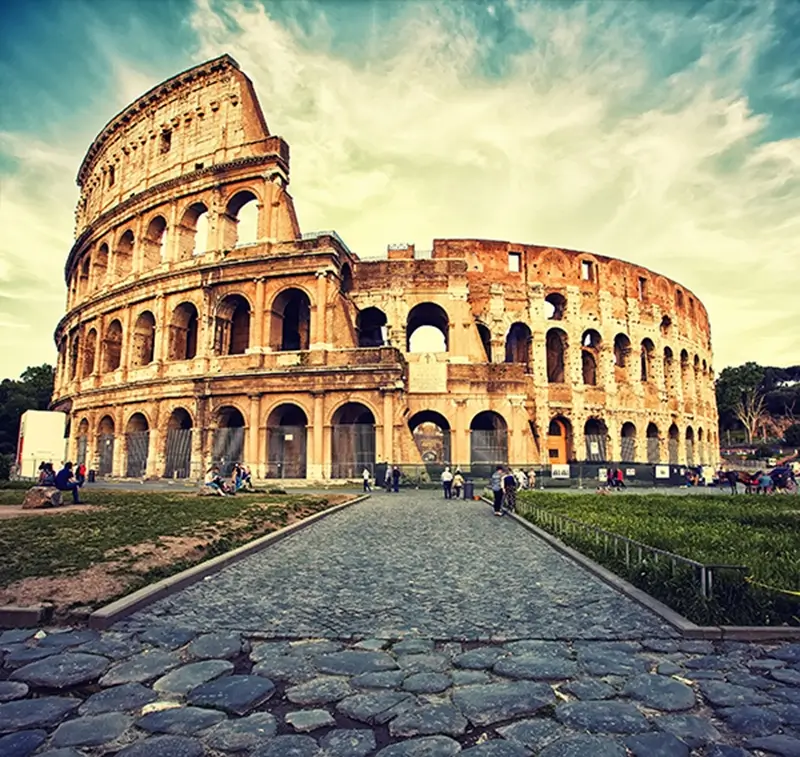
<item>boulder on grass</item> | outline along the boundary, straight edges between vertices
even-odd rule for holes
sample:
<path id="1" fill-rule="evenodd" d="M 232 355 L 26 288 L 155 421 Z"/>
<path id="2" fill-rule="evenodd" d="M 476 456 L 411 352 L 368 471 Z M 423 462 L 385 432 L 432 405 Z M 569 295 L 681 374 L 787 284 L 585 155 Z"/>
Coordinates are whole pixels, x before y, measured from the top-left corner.
<path id="1" fill-rule="evenodd" d="M 28 490 L 26 494 L 22 505 L 22 509 L 43 509 L 55 507 L 59 507 L 63 505 L 62 492 L 54 487 L 45 487 L 35 486 Z"/>

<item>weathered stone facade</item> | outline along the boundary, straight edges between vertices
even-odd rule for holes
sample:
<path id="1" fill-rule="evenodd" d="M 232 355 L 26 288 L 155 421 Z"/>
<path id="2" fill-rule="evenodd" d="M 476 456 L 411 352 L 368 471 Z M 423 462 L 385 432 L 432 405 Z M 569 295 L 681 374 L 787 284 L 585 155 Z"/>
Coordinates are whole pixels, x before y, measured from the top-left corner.
<path id="1" fill-rule="evenodd" d="M 55 331 L 59 354 L 54 405 L 70 414 L 70 456 L 111 475 L 195 475 L 212 461 L 245 460 L 259 477 L 344 477 L 377 460 L 408 464 L 446 460 L 463 465 L 501 461 L 526 465 L 578 460 L 696 463 L 717 461 L 718 443 L 709 324 L 705 308 L 689 290 L 643 267 L 588 253 L 496 241 L 434 240 L 432 252 L 416 256 L 413 245 L 391 246 L 384 260 L 359 260 L 332 231 L 301 235 L 289 191 L 289 147 L 280 137 L 270 135 L 251 83 L 230 57 L 224 56 L 184 72 L 148 92 L 110 122 L 92 145 L 80 168 L 76 239 L 66 264 L 67 312 Z M 441 347 L 410 345 L 421 326 L 440 330 Z"/>

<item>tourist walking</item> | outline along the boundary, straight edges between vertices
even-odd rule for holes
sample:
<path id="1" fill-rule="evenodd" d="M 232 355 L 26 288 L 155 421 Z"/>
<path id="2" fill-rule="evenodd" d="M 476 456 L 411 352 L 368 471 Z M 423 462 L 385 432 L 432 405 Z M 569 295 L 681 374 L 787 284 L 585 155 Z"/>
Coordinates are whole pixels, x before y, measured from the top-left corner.
<path id="1" fill-rule="evenodd" d="M 620 467 L 616 471 L 616 483 L 617 487 L 622 489 L 626 488 L 624 481 L 624 472 Z"/>
<path id="2" fill-rule="evenodd" d="M 515 473 L 518 489 L 522 490 L 526 488 L 528 483 L 526 474 L 519 468 Z"/>
<path id="3" fill-rule="evenodd" d="M 72 491 L 73 504 L 81 504 L 78 493 L 79 485 L 73 476 L 72 466 L 72 462 L 66 462 L 61 470 L 55 475 L 55 487 L 61 491 Z"/>
<path id="4" fill-rule="evenodd" d="M 77 468 L 76 473 L 76 480 L 80 488 L 84 485 L 86 478 L 86 466 L 84 463 L 80 463 Z"/>
<path id="5" fill-rule="evenodd" d="M 384 477 L 384 486 L 387 493 L 392 491 L 392 467 L 387 459 L 385 472 Z"/>
<path id="6" fill-rule="evenodd" d="M 449 467 L 446 466 L 441 475 L 441 480 L 445 499 L 451 499 L 452 495 L 453 475 Z"/>
<path id="7" fill-rule="evenodd" d="M 363 486 L 363 492 L 371 492 L 370 479 L 371 475 L 369 469 L 365 466 L 362 472 Z"/>
<path id="8" fill-rule="evenodd" d="M 518 481 L 511 469 L 506 469 L 503 478 L 504 504 L 506 512 L 514 512 L 516 507 L 517 492 L 518 486 Z"/>
<path id="9" fill-rule="evenodd" d="M 461 493 L 464 485 L 464 478 L 460 470 L 461 469 L 456 469 L 455 475 L 454 475 L 452 483 L 452 487 L 455 498 L 457 499 L 461 497 Z"/>
<path id="10" fill-rule="evenodd" d="M 607 471 L 606 478 L 606 484 L 608 488 L 612 489 L 616 487 L 616 470 L 614 467 L 610 467 Z"/>
<path id="11" fill-rule="evenodd" d="M 397 466 L 393 466 L 391 475 L 392 479 L 392 484 L 393 492 L 398 493 L 399 489 L 401 475 L 401 471 Z"/>
<path id="12" fill-rule="evenodd" d="M 528 489 L 534 490 L 536 486 L 536 473 L 532 468 L 528 473 Z"/>
<path id="13" fill-rule="evenodd" d="M 493 496 L 494 516 L 502 516 L 503 490 L 503 466 L 499 464 L 490 479 L 490 486 Z"/>

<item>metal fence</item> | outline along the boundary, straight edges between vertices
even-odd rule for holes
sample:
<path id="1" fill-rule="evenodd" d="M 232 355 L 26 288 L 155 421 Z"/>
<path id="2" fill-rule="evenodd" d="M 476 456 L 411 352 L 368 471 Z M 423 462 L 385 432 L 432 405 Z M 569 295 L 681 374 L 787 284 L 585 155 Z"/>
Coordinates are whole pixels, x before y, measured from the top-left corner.
<path id="1" fill-rule="evenodd" d="M 267 478 L 290 478 L 301 479 L 306 477 L 307 449 L 307 430 L 305 426 L 280 426 L 268 428 L 268 445 Z"/>
<path id="2" fill-rule="evenodd" d="M 226 477 L 231 475 L 234 465 L 238 462 L 243 462 L 244 450 L 244 439 L 245 429 L 241 426 L 231 428 L 221 428 L 213 430 L 212 451 L 212 464 L 219 467 L 221 476 Z"/>
<path id="3" fill-rule="evenodd" d="M 149 449 L 149 443 L 150 431 L 137 431 L 125 433 L 126 465 L 126 476 L 134 478 L 137 477 L 144 477 L 146 474 Z"/>
<path id="4" fill-rule="evenodd" d="M 97 471 L 99 475 L 111 475 L 113 471 L 113 463 L 115 438 L 114 434 L 100 434 L 97 439 Z"/>
<path id="5" fill-rule="evenodd" d="M 333 426 L 331 477 L 335 479 L 360 478 L 362 472 L 365 467 L 372 471 L 376 462 L 375 443 L 375 427 L 368 424 L 349 424 Z"/>
<path id="6" fill-rule="evenodd" d="M 168 429 L 166 439 L 165 454 L 166 458 L 164 476 L 170 478 L 190 478 L 192 471 L 191 457 L 192 449 L 193 429 Z"/>

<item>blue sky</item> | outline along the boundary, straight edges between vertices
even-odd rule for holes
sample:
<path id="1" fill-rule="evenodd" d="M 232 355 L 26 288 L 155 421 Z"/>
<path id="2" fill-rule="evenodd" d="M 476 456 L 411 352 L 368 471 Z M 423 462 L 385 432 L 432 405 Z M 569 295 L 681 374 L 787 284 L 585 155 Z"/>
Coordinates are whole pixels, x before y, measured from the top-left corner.
<path id="1" fill-rule="evenodd" d="M 387 243 L 407 241 L 429 250 L 433 237 L 482 237 L 586 249 L 635 261 L 685 283 L 707 304 L 711 319 L 716 369 L 752 359 L 768 364 L 800 364 L 800 2 L 661 2 L 604 0 L 600 2 L 337 0 L 242 1 L 188 0 L 0 0 L 0 341 L 5 375 L 17 375 L 25 366 L 55 359 L 51 333 L 64 308 L 63 261 L 72 243 L 77 167 L 95 135 L 113 115 L 160 80 L 222 52 L 231 53 L 254 82 L 271 130 L 292 145 L 292 191 L 304 231 L 333 228 L 364 258 L 383 252 Z"/>

